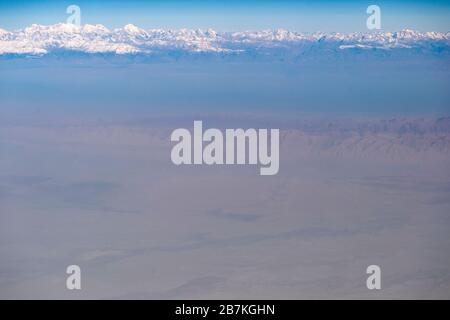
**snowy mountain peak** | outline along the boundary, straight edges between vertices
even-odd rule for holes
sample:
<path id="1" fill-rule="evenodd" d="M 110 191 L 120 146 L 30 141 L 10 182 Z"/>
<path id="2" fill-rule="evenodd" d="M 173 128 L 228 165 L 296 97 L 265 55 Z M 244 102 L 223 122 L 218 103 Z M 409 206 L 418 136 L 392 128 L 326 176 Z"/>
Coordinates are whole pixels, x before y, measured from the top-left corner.
<path id="1" fill-rule="evenodd" d="M 142 29 L 132 24 L 128 24 L 123 27 L 123 30 L 129 34 L 139 35 L 140 34 L 146 34 L 145 30 Z"/>
<path id="2" fill-rule="evenodd" d="M 432 32 L 422 32 L 406 29 L 396 32 L 340 33 L 327 33 L 323 32 L 309 33 L 300 33 L 283 29 L 255 31 L 229 32 L 218 32 L 212 29 L 200 30 L 184 29 L 174 30 L 154 29 L 144 30 L 130 23 L 121 28 L 112 31 L 100 24 L 93 25 L 87 24 L 81 27 L 71 24 L 60 23 L 48 26 L 35 24 L 23 29 L 10 32 L 6 30 L 0 29 L 0 55 L 43 54 L 64 50 L 91 53 L 103 53 L 110 52 L 118 54 L 164 54 L 175 51 L 182 53 L 197 53 L 201 52 L 242 54 L 247 52 L 253 56 L 260 54 L 267 55 L 279 53 L 302 56 L 305 52 L 312 55 L 323 54 L 338 54 L 344 51 L 348 53 L 356 50 L 370 52 L 380 50 L 384 52 L 400 49 L 405 50 L 412 49 L 416 52 L 432 52 L 436 54 L 450 53 L 450 33 Z"/>
<path id="3" fill-rule="evenodd" d="M 80 27 L 73 24 L 59 23 L 57 24 L 48 26 L 36 24 L 32 24 L 31 26 L 24 29 L 24 33 L 26 34 L 41 33 L 51 33 L 55 34 L 68 33 L 75 33 L 80 31 Z"/>
<path id="4" fill-rule="evenodd" d="M 86 24 L 82 27 L 82 31 L 86 33 L 108 33 L 111 31 L 104 26 L 100 24 L 93 25 L 89 24 Z"/>

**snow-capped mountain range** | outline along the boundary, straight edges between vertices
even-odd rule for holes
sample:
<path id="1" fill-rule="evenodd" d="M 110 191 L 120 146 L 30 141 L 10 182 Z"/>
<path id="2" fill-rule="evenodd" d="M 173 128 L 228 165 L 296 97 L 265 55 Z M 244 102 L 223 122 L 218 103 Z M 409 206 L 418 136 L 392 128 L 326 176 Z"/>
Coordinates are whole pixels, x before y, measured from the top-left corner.
<path id="1" fill-rule="evenodd" d="M 13 31 L 0 30 L 0 55 L 39 56 L 64 52 L 78 52 L 90 54 L 101 54 L 105 53 L 121 55 L 152 54 L 170 52 L 226 54 L 257 53 L 266 53 L 277 49 L 302 54 L 312 51 L 321 50 L 337 52 L 352 50 L 360 50 L 390 51 L 398 49 L 430 52 L 435 53 L 450 52 L 450 33 L 432 32 L 419 32 L 407 29 L 397 32 L 344 33 L 302 33 L 289 31 L 281 29 L 275 30 L 232 32 L 218 32 L 212 29 L 204 30 L 195 30 L 187 29 L 171 30 L 155 29 L 145 30 L 131 24 L 126 25 L 122 28 L 111 30 L 102 25 L 93 25 L 87 24 L 79 27 L 75 25 L 61 23 L 47 26 L 34 24 L 29 27 Z"/>

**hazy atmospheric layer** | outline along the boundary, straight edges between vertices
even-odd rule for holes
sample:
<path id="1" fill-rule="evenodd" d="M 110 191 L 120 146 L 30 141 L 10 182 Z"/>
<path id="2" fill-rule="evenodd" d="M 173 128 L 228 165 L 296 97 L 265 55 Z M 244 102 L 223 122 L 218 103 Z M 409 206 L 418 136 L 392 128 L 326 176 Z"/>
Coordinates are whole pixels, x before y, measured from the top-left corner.
<path id="1" fill-rule="evenodd" d="M 91 48 L 92 43 L 82 44 L 79 33 L 63 33 L 64 38 L 49 38 L 46 30 L 26 37 L 3 32 L 4 42 L 50 50 L 44 55 L 4 54 L 0 60 L 0 298 L 449 298 L 450 287 L 449 222 L 450 196 L 449 60 L 447 39 L 412 40 L 411 48 L 371 48 L 338 48 L 350 44 L 324 38 L 297 43 L 308 51 L 293 50 L 288 41 L 270 40 L 268 47 L 256 45 L 243 56 L 189 53 L 184 50 L 162 50 L 159 55 L 125 54 L 95 54 L 67 51 L 67 38 L 74 37 L 74 48 Z M 280 174 L 270 177 L 259 176 L 257 166 L 174 166 L 170 159 L 170 132 L 176 128 L 191 128 L 194 120 L 203 120 L 205 127 L 230 128 L 281 128 Z M 82 268 L 82 291 L 72 292 L 65 290 L 65 268 L 72 263 Z M 382 267 L 382 291 L 367 291 L 365 269 L 372 263 Z M 181 48 L 187 43 L 183 37 Z"/>
<path id="2" fill-rule="evenodd" d="M 1 235 L 0 294 L 2 298 L 349 298 L 447 298 L 450 291 L 449 222 L 450 196 L 449 158 L 450 152 L 450 122 L 448 118 L 398 118 L 394 119 L 301 117 L 286 119 L 242 115 L 223 117 L 203 115 L 205 126 L 226 127 L 277 124 L 282 132 L 280 173 L 272 177 L 261 177 L 256 166 L 174 166 L 170 160 L 169 134 L 173 127 L 191 127 L 193 119 L 141 119 L 134 121 L 63 120 L 37 124 L 2 124 L 0 131 L 1 158 L 0 163 Z M 83 271 L 83 290 L 71 293 L 65 289 L 65 266 L 78 263 Z M 379 264 L 383 271 L 382 292 L 368 291 L 365 286 L 365 268 L 370 264 Z"/>

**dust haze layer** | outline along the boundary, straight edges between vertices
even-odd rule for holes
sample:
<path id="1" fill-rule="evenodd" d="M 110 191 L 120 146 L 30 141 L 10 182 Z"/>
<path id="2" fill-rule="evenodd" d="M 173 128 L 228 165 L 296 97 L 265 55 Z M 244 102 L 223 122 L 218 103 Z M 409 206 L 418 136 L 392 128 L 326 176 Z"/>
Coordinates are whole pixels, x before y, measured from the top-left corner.
<path id="1" fill-rule="evenodd" d="M 76 54 L 61 51 L 41 56 L 1 56 L 0 61 L 0 298 L 268 298 L 367 298 L 450 298 L 449 214 L 450 188 L 449 59 L 441 43 L 432 50 L 343 48 L 338 55 L 326 45 L 301 58 L 273 49 L 255 55 L 229 56 L 202 54 L 165 55 L 156 57 Z M 280 128 L 280 173 L 271 177 L 261 177 L 256 166 L 174 166 L 170 159 L 170 133 L 177 128 L 192 128 L 193 120 L 202 120 L 206 128 Z M 82 271 L 82 291 L 71 292 L 65 289 L 67 265 L 78 264 Z M 382 268 L 382 291 L 366 290 L 366 268 L 373 263 Z"/>

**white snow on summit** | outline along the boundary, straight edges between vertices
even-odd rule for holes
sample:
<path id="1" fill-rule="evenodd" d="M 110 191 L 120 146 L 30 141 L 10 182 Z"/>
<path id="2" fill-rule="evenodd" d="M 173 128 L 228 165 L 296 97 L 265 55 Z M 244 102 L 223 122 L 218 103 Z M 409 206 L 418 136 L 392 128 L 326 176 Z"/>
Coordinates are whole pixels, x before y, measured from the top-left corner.
<path id="1" fill-rule="evenodd" d="M 337 51 L 352 49 L 380 49 L 384 50 L 401 49 L 414 49 L 441 52 L 443 48 L 448 52 L 450 47 L 450 38 L 449 33 L 434 32 L 419 32 L 407 29 L 397 32 L 351 33 L 304 33 L 294 32 L 282 29 L 274 30 L 234 32 L 218 32 L 212 29 L 204 30 L 181 29 L 177 30 L 150 29 L 146 31 L 130 23 L 121 28 L 110 30 L 101 24 L 93 25 L 86 24 L 80 27 L 70 24 L 59 23 L 47 26 L 35 24 L 23 29 L 11 31 L 0 29 L 0 55 L 12 54 L 17 55 L 44 55 L 50 53 L 57 53 L 64 50 L 87 53 L 99 53 L 130 54 L 177 51 L 189 53 L 228 53 L 251 52 L 280 48 L 298 53 L 313 48 L 325 48 Z"/>

